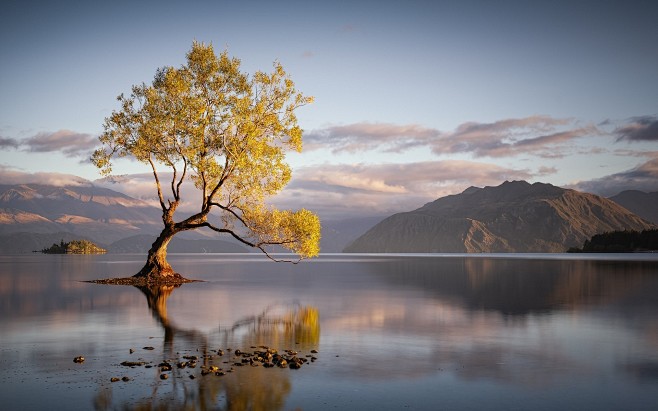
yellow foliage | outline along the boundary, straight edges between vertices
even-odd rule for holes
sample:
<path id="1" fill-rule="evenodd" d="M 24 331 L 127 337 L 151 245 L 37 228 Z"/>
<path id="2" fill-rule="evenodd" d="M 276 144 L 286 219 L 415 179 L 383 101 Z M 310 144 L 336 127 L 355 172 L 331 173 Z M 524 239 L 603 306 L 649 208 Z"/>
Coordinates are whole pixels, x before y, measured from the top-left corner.
<path id="1" fill-rule="evenodd" d="M 286 150 L 301 151 L 303 133 L 297 122 L 296 109 L 312 102 L 312 98 L 299 93 L 280 63 L 274 61 L 272 73 L 259 71 L 251 76 L 240 71 L 240 60 L 229 57 L 226 51 L 216 55 L 211 45 L 194 42 L 184 65 L 179 68 L 165 67 L 157 71 L 152 84 L 134 86 L 129 97 L 120 94 L 118 98 L 121 108 L 105 119 L 104 131 L 99 138 L 103 147 L 95 151 L 91 160 L 105 174 L 111 174 L 113 158 L 130 157 L 151 167 L 154 175 L 165 222 L 174 225 L 173 214 L 180 200 L 180 186 L 189 179 L 202 193 L 200 212 L 176 224 L 185 229 L 206 222 L 211 209 L 224 213 L 225 226 L 213 228 L 236 235 L 231 224 L 239 222 L 253 232 L 242 235 L 255 240 L 254 246 L 279 244 L 305 257 L 318 255 L 320 225 L 318 217 L 306 210 L 282 211 L 264 208 L 264 199 L 279 192 L 291 179 L 291 169 L 285 161 Z M 159 167 L 171 170 L 172 175 L 170 196 L 163 190 L 159 180 Z"/>
<path id="2" fill-rule="evenodd" d="M 304 258 L 317 256 L 319 252 L 320 230 L 320 221 L 317 215 L 305 209 L 301 209 L 297 211 L 279 210 L 268 208 L 253 207 L 244 213 L 243 217 L 248 227 L 257 238 L 258 242 L 281 245 Z"/>

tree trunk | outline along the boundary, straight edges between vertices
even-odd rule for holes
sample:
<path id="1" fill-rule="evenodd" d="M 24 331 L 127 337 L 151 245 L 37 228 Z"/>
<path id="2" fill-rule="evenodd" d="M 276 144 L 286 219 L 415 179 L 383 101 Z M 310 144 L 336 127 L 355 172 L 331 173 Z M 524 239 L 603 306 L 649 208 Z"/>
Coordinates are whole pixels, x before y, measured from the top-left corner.
<path id="1" fill-rule="evenodd" d="M 148 255 L 147 260 L 143 268 L 136 274 L 132 277 L 145 278 L 149 281 L 158 282 L 175 280 L 177 278 L 182 278 L 179 274 L 175 273 L 166 258 L 167 254 L 167 246 L 173 237 L 179 230 L 175 230 L 172 226 L 165 227 L 150 249 Z"/>

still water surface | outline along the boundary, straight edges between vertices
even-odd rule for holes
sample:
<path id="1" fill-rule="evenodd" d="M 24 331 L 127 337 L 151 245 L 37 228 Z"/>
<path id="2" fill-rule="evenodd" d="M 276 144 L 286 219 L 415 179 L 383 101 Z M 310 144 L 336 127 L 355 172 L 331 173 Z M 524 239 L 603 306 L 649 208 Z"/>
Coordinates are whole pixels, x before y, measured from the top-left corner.
<path id="1" fill-rule="evenodd" d="M 307 410 L 326 409 L 618 410 L 655 410 L 658 405 L 658 255 L 584 256 L 562 255 L 414 255 L 327 255 L 295 265 L 274 263 L 259 255 L 187 255 L 170 255 L 172 266 L 189 278 L 205 280 L 173 289 L 140 290 L 134 287 L 89 284 L 80 281 L 131 275 L 142 266 L 144 255 L 69 256 L 65 255 L 0 256 L 0 407 L 4 410 L 43 409 L 255 409 Z M 251 351 L 260 345 L 317 357 L 297 370 L 244 366 L 222 376 L 200 375 L 204 357 L 227 371 L 237 359 L 234 355 L 217 356 L 217 349 Z M 174 368 L 163 381 L 157 365 L 166 359 L 173 363 L 193 354 L 200 357 L 197 368 Z M 144 361 L 146 366 L 128 367 L 120 365 L 123 361 Z M 85 356 L 84 364 L 73 363 L 73 357 Z M 110 382 L 112 377 L 125 377 L 131 381 Z"/>

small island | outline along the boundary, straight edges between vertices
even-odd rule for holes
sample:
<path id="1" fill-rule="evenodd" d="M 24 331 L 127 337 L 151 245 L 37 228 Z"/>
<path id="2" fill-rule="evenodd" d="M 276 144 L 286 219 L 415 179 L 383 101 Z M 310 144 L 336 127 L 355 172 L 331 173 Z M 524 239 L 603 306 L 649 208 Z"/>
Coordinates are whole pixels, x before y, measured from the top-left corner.
<path id="1" fill-rule="evenodd" d="M 42 253 L 49 254 L 103 254 L 108 251 L 99 247 L 90 241 L 84 240 L 75 240 L 68 242 L 64 242 L 63 240 L 58 244 L 54 243 L 51 247 L 41 250 Z"/>

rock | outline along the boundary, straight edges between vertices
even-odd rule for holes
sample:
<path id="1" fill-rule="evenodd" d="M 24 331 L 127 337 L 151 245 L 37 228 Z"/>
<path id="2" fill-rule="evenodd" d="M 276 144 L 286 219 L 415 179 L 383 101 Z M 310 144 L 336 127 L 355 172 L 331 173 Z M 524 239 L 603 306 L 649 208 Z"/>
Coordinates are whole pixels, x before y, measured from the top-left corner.
<path id="1" fill-rule="evenodd" d="M 116 377 L 112 377 L 110 381 L 112 382 L 116 382 L 120 381 L 120 378 Z"/>
<path id="2" fill-rule="evenodd" d="M 301 367 L 301 363 L 296 362 L 292 362 L 289 364 L 289 368 L 292 369 L 300 369 Z"/>
<path id="3" fill-rule="evenodd" d="M 154 350 L 155 348 L 151 346 L 147 346 L 142 348 L 145 350 Z"/>
<path id="4" fill-rule="evenodd" d="M 74 364 L 75 363 L 83 363 L 85 361 L 85 357 L 81 356 L 78 356 L 73 359 Z"/>
<path id="5" fill-rule="evenodd" d="M 300 369 L 303 364 L 305 359 L 301 359 L 297 357 L 293 357 L 289 359 L 289 368 L 294 369 Z"/>
<path id="6" fill-rule="evenodd" d="M 189 375 L 190 380 L 191 379 L 195 379 L 196 377 L 193 375 Z"/>
<path id="7" fill-rule="evenodd" d="M 164 380 L 168 379 L 169 375 L 168 377 L 168 374 L 163 373 L 160 375 L 160 379 Z"/>
<path id="8" fill-rule="evenodd" d="M 119 364 L 121 365 L 130 367 L 141 366 L 147 363 L 143 361 L 125 361 Z"/>
<path id="9" fill-rule="evenodd" d="M 122 376 L 122 381 L 127 382 L 131 380 L 128 376 L 124 376 L 123 378 Z"/>
<path id="10" fill-rule="evenodd" d="M 132 354 L 136 351 L 135 350 L 131 348 L 129 351 L 130 354 Z"/>
<path id="11" fill-rule="evenodd" d="M 317 352 L 319 351 L 314 349 L 310 351 L 313 355 L 314 354 L 319 353 Z"/>

